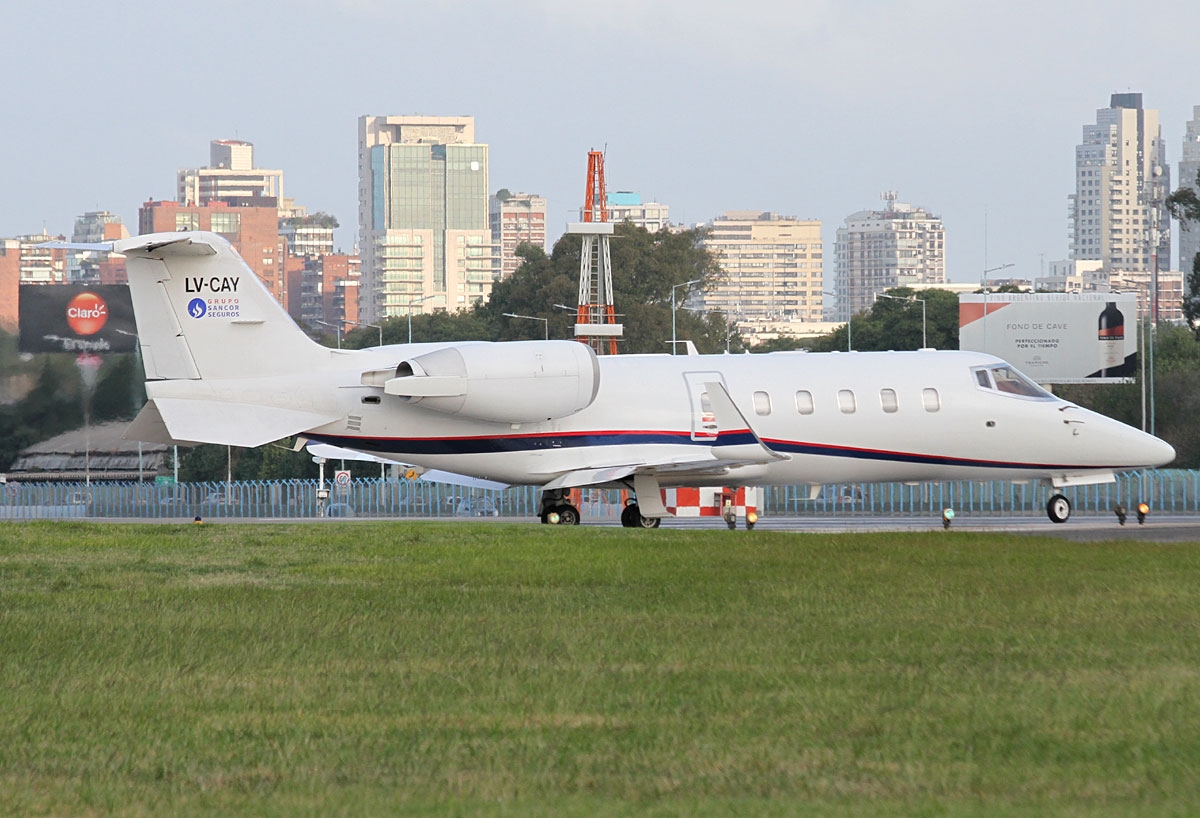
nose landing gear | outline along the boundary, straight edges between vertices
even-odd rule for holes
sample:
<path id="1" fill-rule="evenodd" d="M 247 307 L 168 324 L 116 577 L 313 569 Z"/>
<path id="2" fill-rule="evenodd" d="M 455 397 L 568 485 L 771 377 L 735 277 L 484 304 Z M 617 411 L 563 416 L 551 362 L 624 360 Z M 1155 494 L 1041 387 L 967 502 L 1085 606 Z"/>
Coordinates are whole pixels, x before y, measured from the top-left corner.
<path id="1" fill-rule="evenodd" d="M 1071 514 L 1071 505 L 1068 499 L 1062 494 L 1055 494 L 1049 500 L 1046 507 L 1049 519 L 1054 523 L 1065 523 Z"/>

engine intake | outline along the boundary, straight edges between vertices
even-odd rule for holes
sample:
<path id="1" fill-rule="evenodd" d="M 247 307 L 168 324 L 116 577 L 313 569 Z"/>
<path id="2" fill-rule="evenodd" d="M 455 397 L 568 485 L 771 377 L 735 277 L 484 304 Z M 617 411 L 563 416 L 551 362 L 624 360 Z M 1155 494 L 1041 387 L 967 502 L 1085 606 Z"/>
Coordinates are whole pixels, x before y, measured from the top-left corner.
<path id="1" fill-rule="evenodd" d="M 587 345 L 572 341 L 528 341 L 468 344 L 442 348 L 401 362 L 392 377 L 383 383 L 385 393 L 403 398 L 411 404 L 443 413 L 487 421 L 510 423 L 531 423 L 566 417 L 592 405 L 599 388 L 599 366 L 595 353 Z"/>

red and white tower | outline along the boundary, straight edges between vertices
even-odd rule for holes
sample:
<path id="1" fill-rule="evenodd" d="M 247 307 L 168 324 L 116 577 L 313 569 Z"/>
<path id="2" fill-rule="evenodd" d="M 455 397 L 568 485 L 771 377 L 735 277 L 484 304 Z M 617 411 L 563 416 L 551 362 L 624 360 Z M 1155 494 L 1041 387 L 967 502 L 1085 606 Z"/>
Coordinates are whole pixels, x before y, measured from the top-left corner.
<path id="1" fill-rule="evenodd" d="M 577 313 L 575 328 L 576 340 L 590 345 L 599 354 L 617 354 L 617 341 L 623 334 L 623 326 L 617 323 L 613 300 L 609 239 L 613 233 L 613 225 L 608 221 L 603 152 L 592 150 L 588 156 L 588 177 L 581 223 L 568 224 L 567 233 L 582 235 L 582 244 Z"/>

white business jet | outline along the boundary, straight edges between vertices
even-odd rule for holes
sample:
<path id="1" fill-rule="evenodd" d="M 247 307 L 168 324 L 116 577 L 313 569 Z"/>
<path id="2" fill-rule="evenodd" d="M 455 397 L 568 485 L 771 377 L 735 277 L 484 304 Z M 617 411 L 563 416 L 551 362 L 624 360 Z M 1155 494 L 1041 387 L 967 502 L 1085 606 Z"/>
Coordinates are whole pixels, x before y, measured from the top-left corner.
<path id="1" fill-rule="evenodd" d="M 540 485 L 542 521 L 579 522 L 579 511 L 565 500 L 567 490 L 581 486 L 626 487 L 637 497 L 621 515 L 626 527 L 655 527 L 667 513 L 659 490 L 663 487 L 969 479 L 1042 480 L 1057 488 L 1114 481 L 1114 471 L 1165 465 L 1176 456 L 1170 445 L 1150 435 L 1052 396 L 996 356 L 958 351 L 596 356 L 588 346 L 573 341 L 479 342 L 392 345 L 358 350 L 333 350 L 308 339 L 224 239 L 204 231 L 145 235 L 112 243 L 125 256 L 150 399 L 126 436 L 144 440 L 259 446 L 285 437 L 503 484 Z M 1071 513 L 1067 498 L 1056 492 L 1047 505 L 1050 519 L 1063 523 Z"/>

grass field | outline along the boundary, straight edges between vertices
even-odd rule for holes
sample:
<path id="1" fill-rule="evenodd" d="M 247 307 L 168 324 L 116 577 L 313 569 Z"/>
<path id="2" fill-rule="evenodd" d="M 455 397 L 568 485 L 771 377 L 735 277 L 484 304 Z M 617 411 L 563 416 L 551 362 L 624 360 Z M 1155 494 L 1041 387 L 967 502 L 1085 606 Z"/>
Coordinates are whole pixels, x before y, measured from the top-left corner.
<path id="1" fill-rule="evenodd" d="M 470 524 L 120 525 L 66 523 L 0 524 L 0 815 L 423 815 L 599 816 L 642 815 L 1082 816 L 1189 815 L 1200 812 L 1200 544 L 1067 543 L 1021 536 L 944 533 L 813 536 L 765 532 L 695 532 Z"/>

